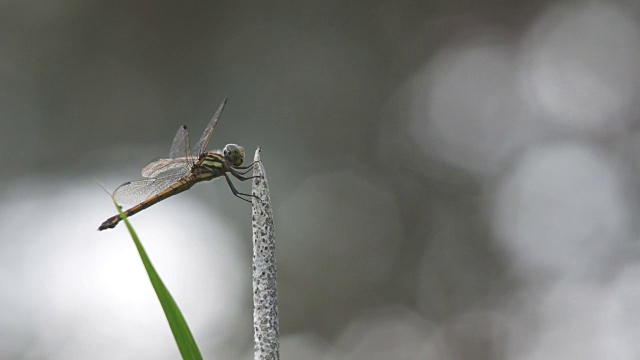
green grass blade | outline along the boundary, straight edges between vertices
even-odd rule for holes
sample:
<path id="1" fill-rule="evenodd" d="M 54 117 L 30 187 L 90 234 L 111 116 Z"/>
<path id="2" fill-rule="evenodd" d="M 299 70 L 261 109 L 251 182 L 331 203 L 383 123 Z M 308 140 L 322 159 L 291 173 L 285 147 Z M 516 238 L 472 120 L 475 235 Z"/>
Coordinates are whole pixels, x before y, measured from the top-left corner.
<path id="1" fill-rule="evenodd" d="M 114 200 L 114 202 L 135 244 L 153 287 L 161 304 L 178 347 L 183 359 L 188 359 L 201 360 L 202 356 L 193 336 L 178 306 L 170 293 L 155 270 L 138 237 L 122 210 Z"/>

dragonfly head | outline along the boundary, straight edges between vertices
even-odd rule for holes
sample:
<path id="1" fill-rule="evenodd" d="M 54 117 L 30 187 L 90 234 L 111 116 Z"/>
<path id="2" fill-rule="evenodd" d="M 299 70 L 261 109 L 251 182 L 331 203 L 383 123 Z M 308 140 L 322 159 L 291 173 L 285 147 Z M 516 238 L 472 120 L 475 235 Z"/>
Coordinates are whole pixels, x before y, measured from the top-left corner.
<path id="1" fill-rule="evenodd" d="M 235 166 L 239 166 L 243 164 L 245 153 L 244 148 L 238 145 L 234 144 L 227 144 L 223 150 L 223 156 Z"/>

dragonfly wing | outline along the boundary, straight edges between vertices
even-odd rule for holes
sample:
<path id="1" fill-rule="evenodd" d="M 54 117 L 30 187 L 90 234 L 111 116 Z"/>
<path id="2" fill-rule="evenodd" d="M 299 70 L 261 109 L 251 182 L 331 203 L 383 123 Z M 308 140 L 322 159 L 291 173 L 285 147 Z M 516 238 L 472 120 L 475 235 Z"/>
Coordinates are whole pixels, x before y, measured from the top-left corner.
<path id="1" fill-rule="evenodd" d="M 205 129 L 200 139 L 194 148 L 191 154 L 194 158 L 198 158 L 206 149 L 208 146 L 211 136 L 219 118 L 227 102 L 227 97 L 222 102 L 214 115 Z"/>
<path id="2" fill-rule="evenodd" d="M 142 176 L 148 178 L 166 176 L 172 174 L 178 174 L 185 175 L 189 172 L 191 164 L 190 158 L 184 157 L 178 157 L 180 158 L 162 159 L 154 160 L 145 166 L 142 171 Z"/>
<path id="3" fill-rule="evenodd" d="M 137 204 L 152 197 L 175 183 L 183 177 L 182 175 L 169 175 L 161 177 L 146 179 L 128 182 L 120 186 L 114 191 L 113 195 L 117 202 L 121 204 L 129 204 L 127 205 Z"/>
<path id="4" fill-rule="evenodd" d="M 186 125 L 182 125 L 178 130 L 173 140 L 172 145 L 170 151 L 169 158 L 176 158 L 192 156 L 191 155 L 188 132 Z"/>

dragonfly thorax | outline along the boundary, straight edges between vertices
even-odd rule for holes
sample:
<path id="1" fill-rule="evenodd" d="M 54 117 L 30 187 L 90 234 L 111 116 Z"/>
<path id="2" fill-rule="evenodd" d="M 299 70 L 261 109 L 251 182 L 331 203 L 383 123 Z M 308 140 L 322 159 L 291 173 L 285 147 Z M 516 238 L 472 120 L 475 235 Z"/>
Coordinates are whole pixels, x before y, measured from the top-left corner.
<path id="1" fill-rule="evenodd" d="M 244 147 L 234 144 L 227 144 L 223 150 L 223 155 L 225 159 L 235 166 L 241 166 L 244 160 L 245 152 Z"/>

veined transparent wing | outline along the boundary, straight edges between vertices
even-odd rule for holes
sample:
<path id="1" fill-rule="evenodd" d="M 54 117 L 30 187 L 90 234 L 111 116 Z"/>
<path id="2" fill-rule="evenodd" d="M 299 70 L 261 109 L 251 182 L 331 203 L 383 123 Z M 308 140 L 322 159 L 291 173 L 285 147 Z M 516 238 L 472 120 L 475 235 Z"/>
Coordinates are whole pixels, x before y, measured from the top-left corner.
<path id="1" fill-rule="evenodd" d="M 113 195 L 118 203 L 123 204 L 131 205 L 140 203 L 148 199 L 171 186 L 183 177 L 183 175 L 177 174 L 165 176 L 128 182 L 120 186 L 114 191 Z"/>
<path id="2" fill-rule="evenodd" d="M 151 178 L 154 177 L 159 177 L 177 174 L 185 175 L 188 174 L 193 163 L 191 158 L 183 157 L 178 158 L 164 159 L 158 159 L 151 162 L 144 167 L 141 172 L 143 177 Z"/>
<path id="3" fill-rule="evenodd" d="M 174 137 L 168 158 L 163 158 L 152 161 L 142 169 L 142 176 L 148 178 L 165 176 L 177 174 L 181 174 L 186 175 L 189 171 L 191 167 L 195 162 L 191 155 L 191 151 L 189 147 L 189 138 L 186 124 L 179 127 L 179 128 Z"/>
<path id="4" fill-rule="evenodd" d="M 205 152 L 210 140 L 211 136 L 219 118 L 227 102 L 227 97 L 222 102 L 214 115 L 205 129 L 200 139 L 196 145 L 191 153 L 193 157 L 197 159 L 200 155 Z"/>
<path id="5" fill-rule="evenodd" d="M 169 158 L 182 158 L 191 156 L 191 152 L 190 148 L 188 132 L 186 125 L 182 125 L 175 134 L 169 154 Z"/>

